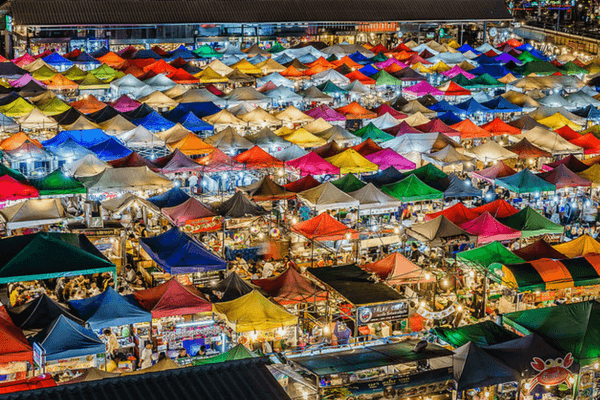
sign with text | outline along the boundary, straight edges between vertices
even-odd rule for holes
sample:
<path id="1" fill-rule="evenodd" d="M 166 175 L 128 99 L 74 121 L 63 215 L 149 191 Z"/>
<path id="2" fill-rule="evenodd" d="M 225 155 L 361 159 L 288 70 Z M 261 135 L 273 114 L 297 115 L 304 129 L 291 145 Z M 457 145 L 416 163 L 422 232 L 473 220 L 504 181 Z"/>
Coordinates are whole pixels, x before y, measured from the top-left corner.
<path id="1" fill-rule="evenodd" d="M 394 303 L 389 303 L 359 307 L 358 310 L 358 322 L 362 325 L 375 322 L 396 320 L 399 319 L 407 318 L 409 313 L 408 304 L 405 302 L 396 302 Z"/>

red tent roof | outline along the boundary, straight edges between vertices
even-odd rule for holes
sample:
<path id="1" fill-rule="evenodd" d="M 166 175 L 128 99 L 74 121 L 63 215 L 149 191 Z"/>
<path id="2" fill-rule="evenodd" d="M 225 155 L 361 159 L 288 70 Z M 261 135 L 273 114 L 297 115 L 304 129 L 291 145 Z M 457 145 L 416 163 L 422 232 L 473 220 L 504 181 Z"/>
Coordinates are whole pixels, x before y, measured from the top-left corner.
<path id="1" fill-rule="evenodd" d="M 413 53 L 413 50 L 411 49 L 403 43 L 400 43 L 393 49 L 389 51 L 395 53 L 404 52 L 402 51 L 406 52 Z"/>
<path id="2" fill-rule="evenodd" d="M 348 227 L 325 212 L 313 218 L 296 224 L 291 227 L 292 231 L 300 234 L 310 239 L 318 241 L 325 241 L 340 240 L 348 238 L 348 233 L 351 239 L 358 239 L 359 235 L 357 231 Z"/>
<path id="3" fill-rule="evenodd" d="M 377 116 L 381 116 L 387 113 L 397 119 L 403 119 L 407 118 L 408 115 L 402 113 L 391 107 L 390 105 L 384 103 L 372 111 L 377 112 Z"/>
<path id="4" fill-rule="evenodd" d="M 586 179 L 580 177 L 576 174 L 570 170 L 563 164 L 562 164 L 550 171 L 538 174 L 538 176 L 546 181 L 555 185 L 557 190 L 558 189 L 569 187 L 588 187 L 592 185 L 592 182 Z"/>
<path id="5" fill-rule="evenodd" d="M 591 133 L 588 133 L 584 135 L 580 135 L 576 138 L 568 141 L 571 143 L 578 146 L 583 148 L 585 154 L 595 154 L 600 153 L 600 139 L 599 139 Z"/>
<path id="6" fill-rule="evenodd" d="M 378 116 L 373 112 L 369 111 L 356 102 L 353 102 L 345 106 L 335 109 L 335 111 L 345 115 L 347 119 L 368 119 L 375 118 Z"/>
<path id="7" fill-rule="evenodd" d="M 405 134 L 418 133 L 423 133 L 423 132 L 413 127 L 403 120 L 401 123 L 397 125 L 387 129 L 384 129 L 385 132 L 393 135 L 398 136 Z"/>
<path id="8" fill-rule="evenodd" d="M 513 215 L 519 211 L 503 199 L 499 199 L 487 204 L 471 209 L 474 212 L 480 215 L 486 212 L 490 213 L 494 218 L 504 218 Z"/>
<path id="9" fill-rule="evenodd" d="M 156 166 L 151 162 L 142 157 L 135 151 L 124 157 L 108 162 L 111 166 L 115 168 L 134 167 L 146 166 L 152 169 L 156 169 Z"/>
<path id="10" fill-rule="evenodd" d="M 179 68 L 173 73 L 168 75 L 168 79 L 169 78 L 174 82 L 180 84 L 194 84 L 199 82 L 199 79 L 195 77 L 186 71 L 180 68 Z"/>
<path id="11" fill-rule="evenodd" d="M 295 181 L 290 182 L 284 185 L 283 186 L 289 191 L 297 193 L 308 190 L 320 185 L 321 183 L 315 179 L 312 175 L 308 175 Z"/>
<path id="12" fill-rule="evenodd" d="M 0 394 L 12 393 L 44 388 L 57 386 L 54 380 L 50 374 L 45 374 L 30 378 L 24 380 L 12 381 L 0 383 Z"/>
<path id="13" fill-rule="evenodd" d="M 146 310 L 151 311 L 153 318 L 158 318 L 172 316 L 190 315 L 205 312 L 210 312 L 212 309 L 212 304 L 208 301 L 193 287 L 185 287 L 175 279 L 170 280 L 156 287 L 149 289 L 134 292 L 133 295 L 136 299 Z"/>
<path id="14" fill-rule="evenodd" d="M 244 163 L 247 169 L 281 168 L 283 168 L 284 163 L 271 155 L 258 146 L 255 146 L 250 149 L 236 156 L 235 159 L 237 162 Z"/>
<path id="15" fill-rule="evenodd" d="M 352 147 L 351 148 L 355 150 L 357 152 L 364 157 L 382 150 L 384 149 L 378 145 L 370 138 L 368 138 L 368 139 L 359 144 Z"/>
<path id="16" fill-rule="evenodd" d="M 167 56 L 170 54 L 167 52 L 159 46 L 156 45 L 151 48 L 152 50 L 153 51 L 160 56 Z"/>
<path id="17" fill-rule="evenodd" d="M 564 165 L 573 172 L 578 173 L 583 171 L 589 167 L 589 166 L 585 164 L 573 155 L 569 155 L 559 160 L 548 164 L 543 165 L 543 169 L 547 171 L 555 168 L 560 165 Z"/>
<path id="18" fill-rule="evenodd" d="M 505 225 L 496 220 L 489 212 L 485 212 L 475 219 L 466 222 L 460 225 L 461 228 L 472 234 L 477 235 L 477 243 L 481 244 L 496 241 L 502 241 L 516 239 L 521 237 L 521 232 Z"/>
<path id="19" fill-rule="evenodd" d="M 356 70 L 352 72 L 345 75 L 348 78 L 352 81 L 359 80 L 362 84 L 367 85 L 373 85 L 377 82 L 373 79 L 368 77 L 359 71 L 357 70 Z"/>
<path id="20" fill-rule="evenodd" d="M 499 118 L 495 118 L 495 119 L 488 123 L 481 126 L 485 130 L 494 134 L 494 135 L 515 134 L 520 134 L 521 130 L 507 124 Z"/>
<path id="21" fill-rule="evenodd" d="M 167 216 L 176 226 L 180 227 L 186 224 L 187 221 L 208 217 L 216 216 L 209 208 L 199 201 L 192 197 L 181 204 L 173 207 L 163 208 L 160 211 Z"/>
<path id="22" fill-rule="evenodd" d="M 0 201 L 15 200 L 25 199 L 27 198 L 36 197 L 40 196 L 38 190 L 26 183 L 20 182 L 8 175 L 0 176 Z"/>
<path id="23" fill-rule="evenodd" d="M 371 52 L 376 53 L 376 54 L 381 52 L 385 53 L 390 52 L 390 50 L 380 43 L 376 46 L 370 49 Z"/>
<path id="24" fill-rule="evenodd" d="M 542 239 L 539 240 L 527 246 L 517 250 L 514 250 L 513 253 L 524 260 L 528 262 L 537 260 L 542 258 L 559 259 L 564 259 L 569 258 L 558 251 L 553 248 L 552 246 Z"/>
<path id="25" fill-rule="evenodd" d="M 433 281 L 436 279 L 432 277 L 428 280 L 426 280 L 424 271 L 401 254 L 396 252 L 391 254 L 383 259 L 375 262 L 363 265 L 361 268 L 368 272 L 375 273 L 381 280 L 385 280 L 387 284 L 396 285 L 411 283 L 423 283 Z"/>
<path id="26" fill-rule="evenodd" d="M 439 132 L 444 134 L 448 136 L 460 136 L 462 133 L 457 130 L 452 128 L 446 124 L 438 118 L 436 118 L 427 123 L 422 125 L 417 126 L 415 127 L 423 132 Z"/>
<path id="27" fill-rule="evenodd" d="M 203 172 L 219 172 L 226 171 L 239 170 L 243 169 L 243 165 L 232 158 L 217 148 L 210 153 L 196 160 L 197 163 L 203 167 Z"/>
<path id="28" fill-rule="evenodd" d="M 5 309 L 6 308 L 0 306 L 0 363 L 5 363 L 21 361 L 28 361 L 33 364 L 33 351 L 21 329 L 15 326 Z"/>
<path id="29" fill-rule="evenodd" d="M 450 127 L 460 132 L 461 134 L 461 139 L 491 137 L 492 135 L 491 133 L 473 123 L 469 118 L 468 118 L 460 122 L 452 125 Z"/>
<path id="30" fill-rule="evenodd" d="M 507 165 L 503 161 L 499 161 L 494 165 L 485 169 L 478 171 L 472 172 L 472 175 L 477 178 L 486 180 L 493 183 L 495 179 L 510 176 L 516 174 L 516 171 Z"/>
<path id="31" fill-rule="evenodd" d="M 471 91 L 467 89 L 466 89 L 452 81 L 449 81 L 449 83 L 448 87 L 444 89 L 439 89 L 444 92 L 446 96 L 463 96 L 470 95 Z"/>
<path id="32" fill-rule="evenodd" d="M 582 135 L 575 131 L 567 125 L 566 125 L 554 131 L 557 133 L 563 138 L 568 141 L 570 141 L 574 139 L 580 138 Z"/>
<path id="33" fill-rule="evenodd" d="M 321 289 L 311 281 L 303 276 L 294 268 L 289 268 L 278 276 L 264 279 L 252 280 L 252 283 L 262 288 L 269 296 L 273 298 L 279 303 L 283 305 L 302 303 L 313 303 L 319 301 L 325 301 L 327 298 L 327 292 Z"/>
<path id="34" fill-rule="evenodd" d="M 541 149 L 537 147 L 531 143 L 525 138 L 517 143 L 510 146 L 506 147 L 506 149 L 515 153 L 519 155 L 519 159 L 531 159 L 543 157 L 552 157 L 551 153 Z"/>
<path id="35" fill-rule="evenodd" d="M 468 221 L 476 219 L 480 214 L 468 208 L 462 203 L 457 203 L 455 205 L 438 212 L 430 213 L 425 215 L 425 220 L 428 221 L 436 218 L 443 215 L 452 222 L 457 225 L 463 224 Z"/>
<path id="36" fill-rule="evenodd" d="M 174 73 L 178 70 L 177 69 L 169 64 L 165 61 L 161 59 L 157 61 L 143 67 L 141 68 L 145 71 L 143 72 L 147 72 L 151 71 L 157 74 L 166 74 L 164 73 L 170 74 Z"/>

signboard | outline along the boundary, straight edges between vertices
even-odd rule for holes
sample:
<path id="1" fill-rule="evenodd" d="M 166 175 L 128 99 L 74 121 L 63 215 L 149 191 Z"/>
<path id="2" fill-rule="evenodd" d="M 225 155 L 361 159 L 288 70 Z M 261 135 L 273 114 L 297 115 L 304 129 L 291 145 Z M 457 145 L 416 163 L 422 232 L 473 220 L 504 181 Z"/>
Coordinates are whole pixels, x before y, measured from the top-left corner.
<path id="1" fill-rule="evenodd" d="M 416 313 L 427 319 L 432 319 L 437 320 L 445 318 L 452 314 L 456 311 L 455 306 L 453 303 L 451 306 L 441 311 L 437 312 L 430 311 L 423 307 L 419 307 L 419 308 Z"/>
<path id="2" fill-rule="evenodd" d="M 214 217 L 208 217 L 191 220 L 187 221 L 183 227 L 184 232 L 189 233 L 195 233 L 217 231 L 222 228 L 222 217 L 218 216 Z"/>
<path id="3" fill-rule="evenodd" d="M 45 355 L 44 357 L 45 352 L 37 342 L 33 342 L 33 359 L 34 363 L 38 368 L 42 368 L 45 363 Z"/>
<path id="4" fill-rule="evenodd" d="M 404 302 L 397 302 L 393 303 L 389 303 L 362 307 L 358 307 L 358 324 L 363 325 L 375 322 L 396 320 L 399 319 L 408 318 L 409 309 L 408 307 L 408 303 Z"/>

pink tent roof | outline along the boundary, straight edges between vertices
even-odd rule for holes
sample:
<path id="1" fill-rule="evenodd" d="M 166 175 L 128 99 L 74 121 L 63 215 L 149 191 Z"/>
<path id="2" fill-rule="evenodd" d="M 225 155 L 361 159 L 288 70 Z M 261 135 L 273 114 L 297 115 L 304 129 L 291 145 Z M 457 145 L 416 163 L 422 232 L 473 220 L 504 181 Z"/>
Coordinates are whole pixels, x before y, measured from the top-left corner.
<path id="1" fill-rule="evenodd" d="M 292 168 L 300 172 L 302 176 L 309 175 L 336 174 L 340 174 L 340 168 L 333 165 L 318 155 L 314 152 L 311 152 L 301 157 L 285 163 L 286 167 Z"/>
<path id="2" fill-rule="evenodd" d="M 500 161 L 492 166 L 482 170 L 472 172 L 472 176 L 476 178 L 485 180 L 493 184 L 495 179 L 510 176 L 516 174 L 516 171 L 502 161 Z"/>
<path id="3" fill-rule="evenodd" d="M 24 86 L 30 82 L 31 81 L 33 81 L 39 85 L 43 87 L 47 86 L 43 83 L 35 79 L 29 74 L 26 74 L 17 79 L 10 82 L 12 88 L 20 88 Z"/>
<path id="4" fill-rule="evenodd" d="M 439 119 L 437 117 L 426 124 L 417 126 L 416 128 L 423 132 L 430 132 L 428 133 L 437 132 L 442 133 L 448 136 L 460 136 L 461 132 L 457 130 L 452 128 Z"/>
<path id="5" fill-rule="evenodd" d="M 384 69 L 393 64 L 396 64 L 402 68 L 406 68 L 408 66 L 395 58 L 392 57 L 385 61 L 374 64 L 377 69 Z"/>
<path id="6" fill-rule="evenodd" d="M 176 226 L 180 227 L 186 224 L 187 221 L 214 216 L 216 215 L 206 206 L 199 201 L 192 197 L 180 205 L 161 209 L 161 212 L 167 216 Z"/>
<path id="7" fill-rule="evenodd" d="M 434 87 L 426 81 L 420 81 L 420 82 L 412 86 L 402 89 L 406 92 L 410 93 L 419 97 L 427 94 L 436 95 L 444 95 L 444 92 Z"/>
<path id="8" fill-rule="evenodd" d="M 475 219 L 466 222 L 460 225 L 461 228 L 472 234 L 477 235 L 477 241 L 479 244 L 492 242 L 495 241 L 503 241 L 515 239 L 521 237 L 521 232 L 511 228 L 501 223 L 492 216 L 489 212 L 485 212 Z"/>
<path id="9" fill-rule="evenodd" d="M 384 170 L 391 166 L 395 167 L 398 170 L 411 170 L 416 168 L 416 164 L 389 148 L 378 151 L 378 152 L 365 156 L 366 159 L 378 165 L 380 170 Z"/>
<path id="10" fill-rule="evenodd" d="M 342 114 L 332 109 L 326 105 L 321 105 L 304 113 L 310 116 L 315 119 L 322 118 L 327 121 L 345 121 L 346 117 Z"/>
<path id="11" fill-rule="evenodd" d="M 13 59 L 12 62 L 16 65 L 20 67 L 27 65 L 35 61 L 37 59 L 27 53 L 26 52 L 23 56 Z"/>
<path id="12" fill-rule="evenodd" d="M 423 132 L 413 127 L 403 120 L 401 123 L 397 125 L 390 128 L 384 129 L 385 132 L 391 134 L 395 136 L 400 136 L 404 134 L 423 133 Z"/>
<path id="13" fill-rule="evenodd" d="M 126 112 L 134 110 L 138 108 L 141 104 L 133 99 L 126 95 L 123 95 L 120 97 L 115 101 L 111 103 L 112 107 L 118 111 L 121 112 Z"/>
<path id="14" fill-rule="evenodd" d="M 450 69 L 450 70 L 442 72 L 441 74 L 449 78 L 453 78 L 461 74 L 470 80 L 470 79 L 474 79 L 476 76 L 467 72 L 460 67 L 459 66 L 455 66 Z"/>

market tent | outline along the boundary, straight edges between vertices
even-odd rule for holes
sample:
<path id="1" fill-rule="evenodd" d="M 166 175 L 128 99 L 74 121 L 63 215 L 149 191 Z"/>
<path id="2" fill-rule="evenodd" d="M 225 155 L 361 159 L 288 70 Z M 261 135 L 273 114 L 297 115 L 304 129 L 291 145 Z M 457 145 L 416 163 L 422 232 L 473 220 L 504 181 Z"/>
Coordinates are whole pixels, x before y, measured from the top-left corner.
<path id="1" fill-rule="evenodd" d="M 482 197 L 482 190 L 474 187 L 470 179 L 461 179 L 452 172 L 447 178 L 447 185 L 443 190 L 445 199 L 450 198 Z"/>
<path id="2" fill-rule="evenodd" d="M 57 223 L 63 221 L 67 216 L 66 212 L 62 205 L 58 199 L 28 199 L 24 201 L 4 208 L 0 210 L 0 217 L 6 224 L 7 229 L 16 229 L 26 227 Z"/>
<path id="3" fill-rule="evenodd" d="M 485 163 L 503 160 L 513 158 L 517 158 L 517 154 L 510 151 L 501 146 L 496 142 L 492 140 L 488 140 L 487 142 L 483 144 L 467 150 L 467 154 L 471 155 L 481 161 Z"/>
<path id="4" fill-rule="evenodd" d="M 415 175 L 412 174 L 398 182 L 381 186 L 381 191 L 391 196 L 404 202 L 411 202 L 427 200 L 443 199 L 443 193 L 429 186 L 422 181 Z"/>
<path id="5" fill-rule="evenodd" d="M 172 153 L 163 157 L 158 158 L 152 161 L 152 164 L 158 168 L 162 174 L 175 173 L 190 171 L 197 171 L 203 168 L 200 165 L 186 155 L 178 149 L 175 149 Z"/>
<path id="6" fill-rule="evenodd" d="M 296 268 L 290 267 L 277 276 L 264 279 L 258 279 L 252 280 L 253 284 L 258 286 L 263 290 L 271 297 L 280 304 L 287 305 L 302 303 L 312 303 L 322 301 L 326 301 L 328 296 L 326 291 L 320 288 L 314 283 L 299 273 Z"/>
<path id="7" fill-rule="evenodd" d="M 517 371 L 509 367 L 498 359 L 490 355 L 475 344 L 471 342 L 455 350 L 453 357 L 453 367 L 454 379 L 457 384 L 457 390 L 461 391 L 476 388 L 486 387 L 509 382 L 519 381 L 520 377 Z"/>
<path id="8" fill-rule="evenodd" d="M 501 161 L 483 170 L 474 171 L 470 174 L 475 178 L 485 180 L 491 183 L 495 183 L 496 179 L 503 178 L 515 175 L 517 172 L 502 161 Z"/>
<path id="9" fill-rule="evenodd" d="M 94 367 L 86 369 L 79 375 L 75 378 L 59 384 L 60 385 L 69 385 L 82 382 L 98 381 L 99 380 L 113 378 L 118 377 L 122 374 L 118 373 L 107 372 Z"/>
<path id="10" fill-rule="evenodd" d="M 517 334 L 510 331 L 497 324 L 492 321 L 485 321 L 480 323 L 468 325 L 456 328 L 434 327 L 434 333 L 438 338 L 456 348 L 463 346 L 470 342 L 480 346 L 489 346 L 507 342 L 519 338 Z"/>
<path id="11" fill-rule="evenodd" d="M 39 191 L 39 195 L 52 195 L 75 194 L 81 194 L 86 193 L 86 188 L 72 176 L 65 174 L 62 170 L 58 169 L 42 178 L 33 179 L 29 182 Z M 2 189 L 1 183 L 3 178 L 0 178 L 0 192 Z"/>
<path id="12" fill-rule="evenodd" d="M 299 172 L 302 176 L 309 175 L 335 174 L 336 175 L 340 174 L 340 168 L 333 165 L 318 155 L 314 152 L 311 152 L 303 156 L 286 162 L 285 161 L 285 166 Z"/>
<path id="13" fill-rule="evenodd" d="M 256 133 L 245 135 L 246 139 L 266 150 L 273 149 L 279 149 L 284 148 L 290 146 L 289 142 L 281 137 L 275 134 L 272 130 L 266 127 Z"/>
<path id="14" fill-rule="evenodd" d="M 357 231 L 353 230 L 337 220 L 327 213 L 322 213 L 306 221 L 300 222 L 291 227 L 292 231 L 312 240 L 321 241 L 330 241 L 346 239 L 358 239 L 359 236 Z"/>
<path id="15" fill-rule="evenodd" d="M 69 303 L 92 330 L 96 330 L 130 324 L 146 322 L 151 322 L 152 315 L 138 307 L 124 297 L 118 294 L 110 285 L 103 293 L 81 300 L 71 300 Z"/>
<path id="16" fill-rule="evenodd" d="M 397 251 L 388 256 L 375 262 L 366 264 L 360 267 L 366 271 L 377 275 L 379 279 L 392 286 L 404 284 L 423 283 L 432 281 L 431 277 L 429 280 L 425 277 L 424 270 L 413 263 Z"/>
<path id="17" fill-rule="evenodd" d="M 225 362 L 234 360 L 238 360 L 259 357 L 249 350 L 242 344 L 238 344 L 229 350 L 225 352 L 215 356 L 207 358 L 192 360 L 192 366 L 211 364 L 219 364 Z"/>
<path id="18" fill-rule="evenodd" d="M 504 225 L 496 220 L 489 212 L 485 212 L 475 219 L 466 222 L 460 225 L 461 228 L 472 234 L 477 236 L 477 243 L 482 244 L 497 241 L 506 241 L 516 239 L 521 237 L 521 232 Z"/>
<path id="19" fill-rule="evenodd" d="M 593 164 L 592 166 L 583 171 L 576 174 L 584 179 L 591 181 L 593 186 L 595 187 L 599 185 L 600 183 L 600 164 Z"/>
<path id="20" fill-rule="evenodd" d="M 351 148 L 364 157 L 382 150 L 384 149 L 377 144 L 370 138 L 369 138 L 364 141 L 356 145 Z"/>
<path id="21" fill-rule="evenodd" d="M 89 149 L 97 155 L 101 160 L 106 161 L 110 161 L 118 159 L 127 156 L 133 151 L 126 147 L 117 139 L 111 137 L 103 142 L 89 147 Z"/>
<path id="22" fill-rule="evenodd" d="M 246 169 L 253 169 L 276 168 L 283 168 L 284 163 L 271 155 L 261 148 L 256 145 L 248 150 L 238 155 L 234 158 L 236 161 L 244 164 Z"/>
<path id="23" fill-rule="evenodd" d="M 514 229 L 522 231 L 522 237 L 527 237 L 546 234 L 561 234 L 563 231 L 563 226 L 556 224 L 543 216 L 528 206 L 513 215 L 503 218 L 499 218 L 499 222 L 500 222 Z"/>
<path id="24" fill-rule="evenodd" d="M 204 141 L 208 144 L 218 148 L 224 151 L 233 151 L 241 149 L 249 149 L 255 146 L 254 144 L 240 135 L 232 128 L 228 127 L 220 132 L 208 137 Z"/>
<path id="25" fill-rule="evenodd" d="M 563 259 L 567 258 L 566 256 L 555 249 L 548 243 L 544 239 L 540 239 L 525 247 L 520 248 L 513 251 L 517 256 L 525 261 L 534 261 L 543 258 L 559 259 Z"/>
<path id="26" fill-rule="evenodd" d="M 424 218 L 426 222 L 443 215 L 452 222 L 458 225 L 461 225 L 469 221 L 474 220 L 481 215 L 474 210 L 466 207 L 462 202 L 459 202 L 454 205 L 437 212 L 426 214 Z"/>
<path id="27" fill-rule="evenodd" d="M 105 200 L 101 202 L 101 207 L 107 211 L 114 213 L 119 213 L 125 209 L 132 206 L 137 207 L 145 207 L 151 210 L 159 211 L 158 207 L 146 200 L 131 193 L 125 193 L 125 194 L 112 198 Z"/>
<path id="28" fill-rule="evenodd" d="M 493 135 L 489 132 L 482 128 L 474 124 L 472 120 L 468 118 L 464 120 L 455 124 L 450 125 L 451 128 L 460 132 L 461 132 L 460 138 L 463 139 L 480 138 L 489 137 Z"/>
<path id="29" fill-rule="evenodd" d="M 276 183 L 269 176 L 265 176 L 258 181 L 246 186 L 238 187 L 239 190 L 248 194 L 254 201 L 268 201 L 286 199 L 294 198 L 297 195 L 293 192 L 286 191 L 286 188 Z"/>
<path id="30" fill-rule="evenodd" d="M 368 160 L 354 149 L 350 148 L 334 156 L 327 158 L 326 161 L 337 167 L 339 167 L 342 174 L 349 173 L 358 173 L 369 172 L 378 170 L 378 166 Z"/>
<path id="31" fill-rule="evenodd" d="M 32 348 L 25 337 L 21 329 L 14 324 L 4 307 L 0 307 L 0 340 L 2 344 L 0 348 L 0 363 L 21 362 L 25 361 L 33 364 L 33 353 Z"/>
<path id="32" fill-rule="evenodd" d="M 439 166 L 443 168 L 448 167 L 453 168 L 457 166 L 461 168 L 462 166 L 469 167 L 474 160 L 473 158 L 468 155 L 458 152 L 454 147 L 450 146 L 446 146 L 444 149 L 434 152 L 422 156 L 424 160 L 434 165 Z M 434 185 L 438 188 L 443 188 L 439 185 Z"/>
<path id="33" fill-rule="evenodd" d="M 254 285 L 243 279 L 235 272 L 230 272 L 224 279 L 219 282 L 212 284 L 210 289 L 214 292 L 211 298 L 214 302 L 225 302 L 237 299 L 255 290 L 261 290 L 259 286 Z"/>
<path id="34" fill-rule="evenodd" d="M 490 122 L 481 126 L 485 130 L 492 133 L 497 136 L 502 135 L 516 135 L 521 133 L 521 130 L 506 123 L 497 117 Z"/>
<path id="35" fill-rule="evenodd" d="M 178 282 L 177 279 L 173 278 L 153 288 L 138 291 L 134 291 L 133 296 L 142 306 L 146 310 L 151 312 L 153 318 L 198 314 L 198 313 L 209 312 L 212 310 L 212 305 L 193 286 L 187 287 Z"/>
<path id="36" fill-rule="evenodd" d="M 495 241 L 484 246 L 457 253 L 457 260 L 468 265 L 474 266 L 480 269 L 487 270 L 494 264 L 508 263 L 508 264 L 525 262 L 524 260 L 510 251 L 499 242 Z"/>
<path id="37" fill-rule="evenodd" d="M 406 230 L 407 234 L 421 242 L 429 244 L 431 246 L 440 246 L 448 244 L 451 242 L 458 242 L 463 243 L 476 241 L 476 236 L 460 228 L 444 216 L 442 215 L 427 222 L 419 224 L 415 224 Z"/>
<path id="38" fill-rule="evenodd" d="M 540 127 L 536 127 L 523 133 L 524 134 L 513 136 L 519 139 L 525 138 L 530 142 L 536 146 L 555 155 L 560 154 L 582 153 L 582 148 L 572 144 L 567 141 L 554 132 Z"/>
<path id="39" fill-rule="evenodd" d="M 496 185 L 507 189 L 518 194 L 540 192 L 548 192 L 556 190 L 556 186 L 553 184 L 544 180 L 538 176 L 533 174 L 529 169 L 524 169 L 518 173 L 504 178 L 497 178 L 495 181 Z"/>
<path id="40" fill-rule="evenodd" d="M 358 200 L 345 193 L 332 183 L 330 182 L 326 182 L 314 188 L 306 190 L 297 194 L 299 199 L 303 201 L 311 208 L 318 211 L 323 210 L 345 208 L 357 207 L 359 204 Z"/>
<path id="41" fill-rule="evenodd" d="M 164 147 L 166 142 L 160 138 L 155 134 L 148 130 L 142 126 L 138 126 L 133 129 L 115 135 L 123 144 L 130 148 L 141 148 Z"/>
<path id="42" fill-rule="evenodd" d="M 91 191 L 114 191 L 162 189 L 173 187 L 173 182 L 164 176 L 154 172 L 144 165 L 143 167 L 137 167 L 115 168 L 107 169 L 95 176 L 80 178 L 81 182 Z"/>
<path id="43" fill-rule="evenodd" d="M 585 235 L 579 237 L 568 242 L 563 243 L 553 246 L 554 249 L 569 258 L 579 257 L 587 255 L 591 253 L 597 254 L 596 253 L 600 254 L 600 243 L 595 239 L 589 235 L 585 234 Z"/>
<path id="44" fill-rule="evenodd" d="M 596 362 L 600 356 L 600 336 L 596 334 L 600 321 L 600 303 L 594 300 L 560 305 L 554 307 L 540 308 L 504 314 L 503 322 L 525 333 L 535 333 L 541 336 L 548 344 L 565 353 L 571 353 L 575 360 L 583 366 Z"/>
<path id="45" fill-rule="evenodd" d="M 530 159 L 550 157 L 553 155 L 549 152 L 545 151 L 529 142 L 526 138 L 522 138 L 519 142 L 506 147 L 505 149 L 517 154 L 519 159 Z"/>
<path id="46" fill-rule="evenodd" d="M 140 239 L 140 244 L 146 253 L 162 268 L 170 274 L 176 274 L 214 271 L 226 269 L 226 262 L 213 254 L 208 250 L 199 242 L 181 231 L 175 227 L 157 236 Z"/>
<path id="47" fill-rule="evenodd" d="M 8 174 L 0 176 L 0 201 L 16 200 L 25 199 L 39 196 L 39 193 L 37 189 L 31 185 L 25 182 L 21 182 L 16 180 L 12 177 Z"/>
<path id="48" fill-rule="evenodd" d="M 53 300 L 45 294 L 42 295 L 22 305 L 9 308 L 6 310 L 12 322 L 26 334 L 44 329 L 60 316 L 62 315 L 72 320 L 81 325 L 86 323 L 74 315 L 68 310 L 57 302 Z"/>
<path id="49" fill-rule="evenodd" d="M 318 147 L 326 143 L 326 140 L 320 137 L 316 136 L 310 132 L 303 128 L 299 128 L 288 134 L 283 135 L 282 138 L 288 142 L 296 144 L 301 147 L 306 148 Z"/>
<path id="50" fill-rule="evenodd" d="M 353 102 L 347 105 L 336 109 L 335 111 L 344 115 L 348 119 L 369 119 L 376 118 L 377 114 L 367 110 L 358 103 L 357 102 Z"/>
<path id="51" fill-rule="evenodd" d="M 268 212 L 262 207 L 247 198 L 241 191 L 237 191 L 233 196 L 218 206 L 215 210 L 218 215 L 231 218 L 241 218 L 249 216 L 256 216 L 268 214 Z"/>
<path id="52" fill-rule="evenodd" d="M 401 206 L 402 202 L 386 194 L 381 191 L 371 183 L 370 183 L 360 189 L 347 193 L 352 197 L 359 201 L 361 211 L 371 211 L 379 209 L 394 209 Z"/>
<path id="53" fill-rule="evenodd" d="M 563 164 L 562 164 L 550 171 L 538 174 L 539 177 L 550 183 L 555 185 L 557 189 L 561 189 L 569 187 L 588 187 L 592 185 L 592 182 L 579 176 L 574 172 L 570 170 Z"/>
<path id="54" fill-rule="evenodd" d="M 297 193 L 300 192 L 311 189 L 320 185 L 321 183 L 315 179 L 312 175 L 308 175 L 295 181 L 290 182 L 284 185 L 283 186 L 289 191 Z"/>
<path id="55" fill-rule="evenodd" d="M 544 164 L 543 169 L 547 171 L 555 168 L 559 166 L 559 165 L 563 165 L 568 168 L 571 172 L 579 173 L 587 169 L 588 165 L 585 164 L 575 156 L 571 154 L 557 161 L 548 164 Z"/>
<path id="56" fill-rule="evenodd" d="M 405 178 L 407 176 L 400 172 L 393 166 L 387 168 L 384 170 L 381 169 L 377 172 L 373 174 L 368 175 L 364 175 L 362 178 L 363 181 L 369 183 L 373 183 L 376 187 L 380 188 L 385 185 L 395 183 Z"/>
<path id="57" fill-rule="evenodd" d="M 353 132 L 354 135 L 363 139 L 364 140 L 370 139 L 376 142 L 381 142 L 393 139 L 393 136 L 385 132 L 381 129 L 376 126 L 371 122 L 360 129 Z"/>
<path id="58" fill-rule="evenodd" d="M 214 219 L 215 214 L 206 206 L 202 203 L 194 198 L 191 198 L 179 205 L 171 207 L 165 207 L 161 209 L 162 213 L 176 226 L 180 227 L 186 225 L 190 221 L 207 218 L 206 223 L 210 225 L 213 223 L 214 227 L 209 227 L 205 230 L 216 230 L 220 225 L 220 221 L 218 218 Z"/>
<path id="59" fill-rule="evenodd" d="M 394 167 L 398 170 L 413 170 L 417 165 L 412 161 L 399 154 L 395 151 L 389 148 L 384 149 L 368 155 L 365 158 L 378 166 L 380 170 L 384 170 L 390 167 Z"/>
<path id="60" fill-rule="evenodd" d="M 334 185 L 341 190 L 346 193 L 352 192 L 362 188 L 367 185 L 357 178 L 354 174 L 349 173 L 339 179 L 330 181 Z"/>
<path id="61" fill-rule="evenodd" d="M 191 132 L 179 140 L 172 142 L 168 139 L 169 144 L 168 146 L 172 149 L 178 150 L 185 155 L 192 156 L 201 155 L 209 153 L 215 150 L 215 147 L 207 143 Z"/>
<path id="62" fill-rule="evenodd" d="M 83 178 L 98 175 L 106 169 L 112 167 L 98 158 L 95 154 L 88 154 L 81 158 L 73 161 L 64 165 L 65 170 L 71 175 L 75 178 Z"/>
<path id="63" fill-rule="evenodd" d="M 293 325 L 297 324 L 298 318 L 281 307 L 273 303 L 258 292 L 256 290 L 232 301 L 217 303 L 213 305 L 214 312 L 221 315 L 231 324 L 235 327 L 235 331 L 239 333 L 244 332 L 260 330 L 271 330 Z"/>

